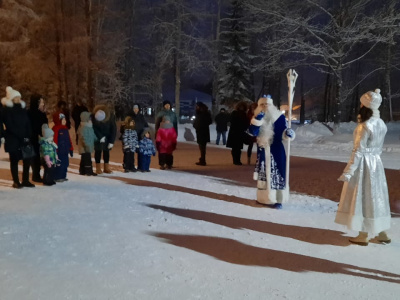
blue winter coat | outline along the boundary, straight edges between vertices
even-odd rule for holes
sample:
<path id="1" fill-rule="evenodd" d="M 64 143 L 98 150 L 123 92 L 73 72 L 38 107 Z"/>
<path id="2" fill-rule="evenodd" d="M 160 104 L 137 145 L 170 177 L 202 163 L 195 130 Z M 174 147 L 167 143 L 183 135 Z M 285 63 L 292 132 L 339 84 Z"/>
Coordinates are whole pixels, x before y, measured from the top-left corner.
<path id="1" fill-rule="evenodd" d="M 148 156 L 154 155 L 156 154 L 156 150 L 154 145 L 151 139 L 144 137 L 139 143 L 139 153 Z"/>

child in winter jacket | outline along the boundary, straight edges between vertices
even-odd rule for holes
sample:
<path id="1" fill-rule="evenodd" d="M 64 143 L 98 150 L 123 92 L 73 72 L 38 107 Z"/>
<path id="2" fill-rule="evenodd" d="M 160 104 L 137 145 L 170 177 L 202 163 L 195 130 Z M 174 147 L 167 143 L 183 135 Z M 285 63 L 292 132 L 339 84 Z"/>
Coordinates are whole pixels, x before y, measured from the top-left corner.
<path id="1" fill-rule="evenodd" d="M 156 152 L 153 142 L 151 139 L 151 134 L 149 129 L 145 127 L 142 134 L 142 138 L 139 142 L 139 168 L 141 172 L 150 172 L 149 167 L 150 167 L 151 157 L 152 155 L 155 156 Z"/>
<path id="2" fill-rule="evenodd" d="M 168 116 L 164 116 L 160 125 L 160 127 L 157 132 L 156 142 L 156 146 L 159 153 L 159 164 L 161 170 L 165 170 L 165 168 L 171 169 L 173 164 L 173 157 L 172 152 L 176 149 L 177 139 L 177 134 Z"/>
<path id="3" fill-rule="evenodd" d="M 97 139 L 94 132 L 92 123 L 91 118 L 91 114 L 88 112 L 81 112 L 81 122 L 80 126 L 78 130 L 79 138 L 78 142 L 79 152 L 81 154 L 81 158 L 79 172 L 82 175 L 93 176 L 97 176 L 97 174 L 93 172 L 93 168 L 92 164 L 91 155 L 94 150 L 94 143 Z"/>
<path id="4" fill-rule="evenodd" d="M 54 179 L 56 182 L 60 182 L 67 181 L 67 171 L 69 164 L 69 159 L 68 155 L 73 156 L 73 146 L 70 137 L 65 116 L 63 113 L 55 113 L 53 116 L 54 127 L 52 128 L 54 133 L 54 141 L 57 146 L 57 153 L 60 163 L 55 170 Z"/>
<path id="5" fill-rule="evenodd" d="M 124 127 L 122 135 L 122 141 L 124 157 L 123 158 L 123 167 L 125 172 L 136 172 L 137 170 L 134 163 L 134 155 L 137 151 L 139 146 L 137 133 L 134 128 L 135 128 L 135 121 L 129 116 L 125 118 Z"/>
<path id="6" fill-rule="evenodd" d="M 58 159 L 57 154 L 57 145 L 53 142 L 54 133 L 48 126 L 47 124 L 43 124 L 42 129 L 42 137 L 39 142 L 40 146 L 40 156 L 44 167 L 43 184 L 49 186 L 53 185 L 57 182 L 54 181 L 54 173 Z"/>

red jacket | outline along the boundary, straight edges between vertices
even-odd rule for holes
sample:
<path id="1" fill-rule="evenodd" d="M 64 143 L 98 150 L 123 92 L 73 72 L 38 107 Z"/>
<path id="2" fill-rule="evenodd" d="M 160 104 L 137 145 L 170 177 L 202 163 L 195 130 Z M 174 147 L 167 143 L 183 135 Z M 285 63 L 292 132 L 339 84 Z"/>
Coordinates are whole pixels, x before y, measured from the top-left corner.
<path id="1" fill-rule="evenodd" d="M 159 153 L 163 153 L 172 154 L 172 152 L 176 149 L 177 139 L 177 135 L 175 130 L 172 126 L 171 128 L 159 128 L 157 132 L 156 141 L 156 146 Z"/>
<path id="2" fill-rule="evenodd" d="M 52 129 L 54 133 L 54 137 L 53 139 L 56 144 L 60 147 L 59 143 L 60 131 L 68 135 L 68 137 L 64 137 L 64 140 L 67 139 L 69 139 L 69 151 L 73 151 L 73 144 L 72 144 L 68 129 L 69 128 L 65 125 L 62 125 L 59 116 L 59 112 L 58 114 L 57 112 L 53 114 L 53 119 L 54 125 Z M 62 144 L 67 144 L 63 141 L 64 143 Z M 57 151 L 59 151 L 58 148 Z"/>

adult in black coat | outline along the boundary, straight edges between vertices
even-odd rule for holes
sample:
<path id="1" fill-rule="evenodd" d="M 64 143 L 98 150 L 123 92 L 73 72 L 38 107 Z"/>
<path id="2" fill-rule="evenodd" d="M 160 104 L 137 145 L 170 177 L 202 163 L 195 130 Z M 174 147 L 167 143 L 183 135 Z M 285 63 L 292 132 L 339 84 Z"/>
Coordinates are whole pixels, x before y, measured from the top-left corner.
<path id="1" fill-rule="evenodd" d="M 222 134 L 222 136 L 223 145 L 226 145 L 226 132 L 228 131 L 229 115 L 224 108 L 221 108 L 220 111 L 215 117 L 216 128 L 217 134 L 216 144 L 219 145 L 219 142 Z"/>
<path id="2" fill-rule="evenodd" d="M 80 99 L 78 99 L 72 111 L 72 118 L 74 122 L 75 133 L 76 139 L 76 145 L 78 145 L 78 131 L 80 124 L 81 120 L 80 117 L 81 113 L 85 111 L 87 112 L 88 110 L 88 108 L 84 105 Z"/>
<path id="3" fill-rule="evenodd" d="M 11 174 L 13 181 L 13 188 L 31 187 L 35 186 L 29 182 L 29 175 L 30 159 L 23 159 L 23 173 L 22 182 L 21 184 L 19 180 L 18 169 L 18 162 L 22 159 L 21 147 L 30 142 L 31 134 L 31 123 L 27 111 L 25 102 L 21 100 L 21 94 L 10 87 L 6 87 L 6 96 L 1 101 L 3 106 L 2 115 L 2 121 L 5 127 L 4 135 L 5 139 L 5 151 L 9 153 Z"/>
<path id="4" fill-rule="evenodd" d="M 100 165 L 102 153 L 103 153 L 104 167 L 104 173 L 112 173 L 109 164 L 110 155 L 110 151 L 113 147 L 115 141 L 117 129 L 116 123 L 115 116 L 106 105 L 97 105 L 93 111 L 93 129 L 96 136 L 97 140 L 94 145 L 95 150 L 96 174 L 102 174 L 103 172 Z"/>
<path id="5" fill-rule="evenodd" d="M 230 129 L 228 134 L 227 147 L 232 148 L 231 152 L 233 160 L 233 165 L 242 165 L 241 160 L 241 149 L 242 151 L 245 136 L 245 132 L 248 126 L 248 120 L 246 115 L 247 107 L 246 102 L 242 101 L 236 105 L 236 109 L 232 112 L 230 120 Z"/>
<path id="6" fill-rule="evenodd" d="M 133 110 L 129 113 L 128 114 L 133 120 L 135 123 L 135 131 L 136 131 L 138 136 L 138 140 L 141 140 L 144 128 L 148 128 L 149 126 L 147 122 L 144 117 L 144 115 L 140 113 L 140 108 L 139 104 L 134 104 L 133 106 Z"/>
<path id="7" fill-rule="evenodd" d="M 30 119 L 32 132 L 31 138 L 31 142 L 34 148 L 35 152 L 35 156 L 31 159 L 32 177 L 32 181 L 37 182 L 42 182 L 40 175 L 40 165 L 41 167 L 40 153 L 39 138 L 42 137 L 42 124 L 48 124 L 48 120 L 45 111 L 45 102 L 42 96 L 38 94 L 33 94 L 30 99 L 30 107 L 28 113 Z"/>
<path id="8" fill-rule="evenodd" d="M 209 125 L 212 124 L 212 118 L 207 106 L 201 102 L 196 103 L 196 117 L 193 126 L 196 130 L 196 136 L 200 151 L 200 155 L 199 162 L 196 162 L 197 165 L 206 166 L 206 146 L 209 141 L 210 143 L 210 136 Z"/>

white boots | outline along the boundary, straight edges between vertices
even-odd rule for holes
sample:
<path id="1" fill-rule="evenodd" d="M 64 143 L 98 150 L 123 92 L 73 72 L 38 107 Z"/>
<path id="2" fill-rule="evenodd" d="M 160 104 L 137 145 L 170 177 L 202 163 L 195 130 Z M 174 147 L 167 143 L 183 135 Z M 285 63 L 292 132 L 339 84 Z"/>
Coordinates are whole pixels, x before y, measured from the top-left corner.
<path id="1" fill-rule="evenodd" d="M 349 241 L 352 243 L 357 244 L 363 246 L 367 246 L 369 242 L 368 235 L 368 233 L 366 232 L 359 232 L 359 234 L 358 236 L 353 238 L 349 238 Z M 390 239 L 385 231 L 381 231 L 378 236 L 376 236 L 377 241 L 381 243 L 388 244 L 391 242 L 391 239 Z"/>

